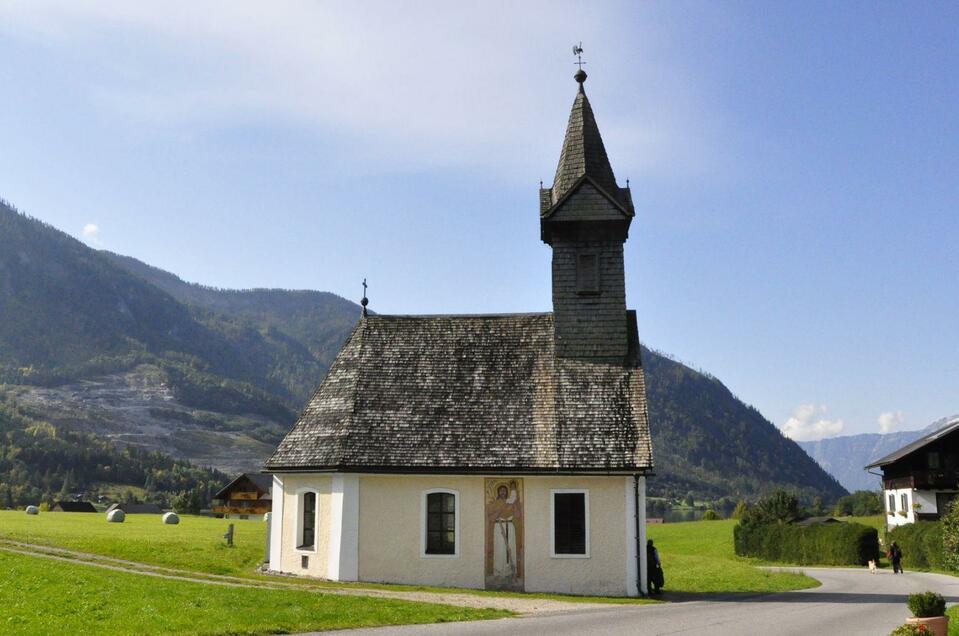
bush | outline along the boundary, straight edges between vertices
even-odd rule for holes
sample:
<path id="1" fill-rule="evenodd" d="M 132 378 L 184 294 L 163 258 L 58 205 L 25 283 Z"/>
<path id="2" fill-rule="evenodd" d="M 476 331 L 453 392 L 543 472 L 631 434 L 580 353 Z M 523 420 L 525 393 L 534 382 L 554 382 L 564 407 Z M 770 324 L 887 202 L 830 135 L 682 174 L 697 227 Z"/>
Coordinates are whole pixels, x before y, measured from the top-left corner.
<path id="1" fill-rule="evenodd" d="M 941 553 L 943 556 L 943 568 L 954 571 L 959 571 L 959 505 L 956 504 L 959 500 L 955 500 L 949 505 L 941 519 L 942 538 L 941 539 Z"/>
<path id="2" fill-rule="evenodd" d="M 737 555 L 761 558 L 765 560 L 810 565 L 866 565 L 869 560 L 877 560 L 879 556 L 878 530 L 856 523 L 840 523 L 805 526 L 772 523 L 760 525 L 745 525 L 741 523 L 734 528 L 734 546 Z"/>
<path id="3" fill-rule="evenodd" d="M 946 604 L 943 596 L 937 593 L 930 591 L 925 592 L 910 594 L 907 603 L 914 616 L 918 618 L 936 617 L 945 615 L 945 608 Z"/>
<path id="4" fill-rule="evenodd" d="M 710 508 L 706 510 L 703 516 L 703 520 L 709 521 L 720 520 L 721 516 L 714 510 Z"/>
<path id="5" fill-rule="evenodd" d="M 753 506 L 747 507 L 741 518 L 741 526 L 757 526 L 769 524 L 789 524 L 801 518 L 798 497 L 784 490 L 780 489 L 775 491 L 770 495 L 761 499 Z"/>
<path id="6" fill-rule="evenodd" d="M 895 629 L 889 636 L 932 636 L 932 632 L 926 625 L 912 624 L 907 623 Z"/>
<path id="7" fill-rule="evenodd" d="M 921 521 L 898 527 L 888 534 L 887 548 L 893 542 L 897 543 L 903 554 L 903 567 L 911 569 L 949 569 L 946 563 L 946 556 L 943 543 L 943 526 L 940 522 Z"/>

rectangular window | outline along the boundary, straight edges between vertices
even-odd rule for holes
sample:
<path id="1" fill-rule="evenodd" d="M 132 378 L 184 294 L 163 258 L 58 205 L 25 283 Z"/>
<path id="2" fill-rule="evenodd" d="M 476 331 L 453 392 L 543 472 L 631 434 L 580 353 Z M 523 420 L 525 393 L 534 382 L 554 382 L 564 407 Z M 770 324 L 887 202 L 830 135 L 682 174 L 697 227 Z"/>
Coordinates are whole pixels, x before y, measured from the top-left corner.
<path id="1" fill-rule="evenodd" d="M 456 555 L 456 499 L 455 494 L 447 492 L 433 492 L 426 495 L 426 532 L 425 555 Z"/>
<path id="2" fill-rule="evenodd" d="M 599 260 L 598 255 L 594 254 L 579 254 L 577 257 L 577 292 L 581 294 L 598 294 L 600 291 L 600 283 Z"/>
<path id="3" fill-rule="evenodd" d="M 930 470 L 938 470 L 940 467 L 940 454 L 934 451 L 927 453 L 927 465 Z"/>
<path id="4" fill-rule="evenodd" d="M 909 508 L 908 501 L 908 493 L 902 493 L 900 498 L 901 506 L 901 511 L 908 512 Z"/>
<path id="5" fill-rule="evenodd" d="M 316 502 L 316 492 L 307 492 L 302 494 L 301 517 L 301 540 L 298 549 L 313 549 L 315 545 Z"/>
<path id="6" fill-rule="evenodd" d="M 888 513 L 895 513 L 895 494 L 888 494 Z"/>
<path id="7" fill-rule="evenodd" d="M 575 556 L 584 557 L 588 556 L 589 529 L 588 524 L 588 503 L 586 491 L 553 491 L 552 496 L 553 520 L 553 556 Z"/>

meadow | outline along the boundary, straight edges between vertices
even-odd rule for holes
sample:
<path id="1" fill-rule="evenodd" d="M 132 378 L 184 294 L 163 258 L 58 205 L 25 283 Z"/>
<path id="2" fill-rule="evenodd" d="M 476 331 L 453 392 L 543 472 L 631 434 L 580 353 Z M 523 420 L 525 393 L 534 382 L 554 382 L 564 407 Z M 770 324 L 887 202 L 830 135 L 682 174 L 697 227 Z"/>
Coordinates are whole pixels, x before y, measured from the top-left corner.
<path id="1" fill-rule="evenodd" d="M 165 526 L 155 515 L 129 515 L 124 524 L 108 524 L 100 514 L 52 513 L 30 516 L 18 511 L 0 511 L 0 538 L 64 548 L 138 562 L 202 573 L 261 579 L 275 579 L 255 572 L 264 557 L 266 524 L 260 520 L 235 521 L 235 547 L 227 547 L 222 537 L 231 521 L 204 517 L 183 515 L 178 526 Z M 732 534 L 735 520 L 649 525 L 646 530 L 660 551 L 666 578 L 666 589 L 669 595 L 733 592 L 738 593 L 773 592 L 814 587 L 819 583 L 803 574 L 771 572 L 757 567 L 758 561 L 736 557 L 733 551 Z M 340 584 L 321 581 L 283 578 L 285 582 L 313 587 L 344 586 L 411 591 L 451 592 L 448 588 L 362 584 Z M 537 594 L 538 598 L 609 602 L 603 598 L 586 598 Z M 454 590 L 474 594 L 507 595 L 475 590 Z"/>

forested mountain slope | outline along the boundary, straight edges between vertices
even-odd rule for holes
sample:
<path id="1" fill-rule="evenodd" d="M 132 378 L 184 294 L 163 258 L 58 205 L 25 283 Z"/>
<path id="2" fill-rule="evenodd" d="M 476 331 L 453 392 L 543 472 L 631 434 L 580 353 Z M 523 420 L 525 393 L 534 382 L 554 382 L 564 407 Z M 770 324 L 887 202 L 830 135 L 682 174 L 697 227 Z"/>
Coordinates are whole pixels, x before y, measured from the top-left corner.
<path id="1" fill-rule="evenodd" d="M 257 469 L 319 382 L 359 316 L 359 306 L 329 293 L 279 290 L 225 291 L 184 282 L 175 276 L 131 258 L 93 250 L 56 229 L 0 204 L 0 377 L 6 396 L 61 431 L 74 430 L 145 450 L 156 450 L 227 470 Z M 681 498 L 691 491 L 700 499 L 752 497 L 780 485 L 830 500 L 844 493 L 841 487 L 759 413 L 736 399 L 719 381 L 651 351 L 644 350 L 657 477 L 650 480 L 651 494 Z"/>

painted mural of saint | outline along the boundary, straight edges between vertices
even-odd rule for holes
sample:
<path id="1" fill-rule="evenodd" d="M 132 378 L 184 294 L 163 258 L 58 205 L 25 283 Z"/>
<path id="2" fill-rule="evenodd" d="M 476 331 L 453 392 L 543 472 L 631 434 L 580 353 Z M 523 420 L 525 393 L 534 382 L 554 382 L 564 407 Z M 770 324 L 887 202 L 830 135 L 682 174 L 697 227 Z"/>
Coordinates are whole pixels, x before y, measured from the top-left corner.
<path id="1" fill-rule="evenodd" d="M 486 511 L 487 519 L 487 586 L 492 588 L 515 589 L 522 589 L 522 513 L 521 487 L 516 479 L 492 484 L 493 488 L 488 488 Z"/>

